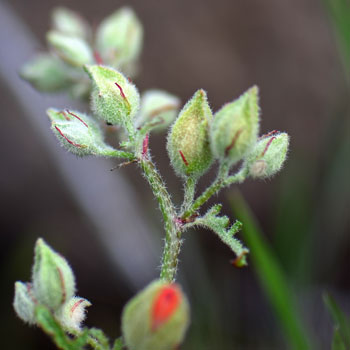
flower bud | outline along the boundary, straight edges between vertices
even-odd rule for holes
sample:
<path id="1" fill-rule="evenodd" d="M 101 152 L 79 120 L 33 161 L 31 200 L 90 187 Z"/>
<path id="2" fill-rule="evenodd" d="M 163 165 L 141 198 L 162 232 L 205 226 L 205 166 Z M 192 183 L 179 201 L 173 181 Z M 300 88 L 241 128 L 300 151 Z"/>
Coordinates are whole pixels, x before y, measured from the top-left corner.
<path id="1" fill-rule="evenodd" d="M 189 176 L 197 178 L 207 171 L 212 163 L 212 155 L 210 150 L 208 133 L 209 125 L 212 119 L 212 113 L 208 103 L 206 92 L 199 89 L 183 108 L 171 129 L 168 136 L 167 149 L 172 164 L 177 174 L 184 177 Z"/>
<path id="2" fill-rule="evenodd" d="M 84 39 L 78 37 L 74 37 L 70 35 L 61 33 L 57 31 L 49 31 L 47 34 L 47 41 L 55 51 L 60 58 L 67 63 L 73 66 L 78 67 L 94 62 L 93 54 L 91 49 L 87 43 Z"/>
<path id="3" fill-rule="evenodd" d="M 84 38 L 88 36 L 89 32 L 89 28 L 87 24 L 79 14 L 66 8 L 62 7 L 58 7 L 53 10 L 52 15 L 52 25 L 53 29 L 64 34 Z"/>
<path id="4" fill-rule="evenodd" d="M 255 85 L 236 100 L 223 106 L 215 115 L 211 125 L 210 136 L 211 147 L 214 157 L 218 159 L 222 162 L 227 162 L 230 166 L 242 159 L 250 150 L 256 141 L 259 127 L 258 89 Z"/>
<path id="5" fill-rule="evenodd" d="M 127 7 L 123 7 L 102 21 L 97 31 L 96 42 L 97 49 L 106 63 L 123 70 L 123 65 L 138 59 L 142 47 L 143 29 L 141 24 L 133 10 Z"/>
<path id="6" fill-rule="evenodd" d="M 91 303 L 86 299 L 79 297 L 73 297 L 65 303 L 56 315 L 61 325 L 68 331 L 81 331 L 81 323 L 85 320 L 86 314 L 86 307 L 91 306 Z"/>
<path id="7" fill-rule="evenodd" d="M 262 137 L 256 144 L 248 156 L 246 160 L 245 165 L 248 169 L 250 176 L 254 178 L 264 178 L 272 176 L 278 172 L 281 169 L 286 158 L 289 144 L 289 138 L 288 134 L 284 133 L 273 133 L 268 136 Z"/>
<path id="8" fill-rule="evenodd" d="M 97 122 L 90 117 L 82 113 L 75 111 L 68 111 L 70 110 L 61 111 L 54 109 L 48 109 L 47 113 L 52 123 L 51 128 L 63 147 L 73 154 L 80 156 L 94 155 L 107 156 L 112 153 L 113 153 L 114 149 L 108 145 L 104 143 L 102 132 Z"/>
<path id="9" fill-rule="evenodd" d="M 84 66 L 93 83 L 93 88 L 91 97 L 92 103 L 92 107 L 98 116 L 107 122 L 114 125 L 121 125 L 125 126 L 129 124 L 135 116 L 138 111 L 140 102 L 139 94 L 135 86 L 121 73 L 113 69 L 102 66 L 93 65 L 91 66 Z"/>
<path id="10" fill-rule="evenodd" d="M 146 123 L 153 124 L 152 130 L 157 131 L 161 131 L 166 129 L 175 119 L 177 115 L 180 103 L 179 98 L 164 91 L 160 90 L 148 90 L 142 94 L 141 99 L 141 103 L 140 112 L 138 117 L 135 123 L 136 127 L 140 127 Z"/>
<path id="11" fill-rule="evenodd" d="M 30 283 L 25 283 L 17 281 L 15 284 L 15 295 L 13 305 L 17 315 L 24 321 L 30 324 L 36 324 L 34 311 L 35 307 L 35 302 L 31 290 L 32 287 Z"/>
<path id="12" fill-rule="evenodd" d="M 182 343 L 189 324 L 189 305 L 186 297 L 183 293 L 180 287 L 176 284 L 170 284 L 157 280 L 149 285 L 135 296 L 124 308 L 122 316 L 122 330 L 126 345 L 131 350 L 172 350 Z"/>
<path id="13" fill-rule="evenodd" d="M 36 57 L 32 60 L 28 62 L 21 68 L 20 72 L 20 76 L 34 86 L 38 90 L 44 92 L 53 92 L 60 91 L 69 86 L 70 80 L 65 66 L 63 62 L 58 59 L 58 58 L 48 54 L 41 54 Z"/>
<path id="14" fill-rule="evenodd" d="M 32 278 L 33 282 L 33 294 L 38 303 L 43 304 L 53 311 L 57 311 L 65 302 L 73 297 L 75 290 L 75 280 L 73 272 L 66 260 L 45 243 L 43 239 L 38 239 L 35 248 L 35 255 Z"/>

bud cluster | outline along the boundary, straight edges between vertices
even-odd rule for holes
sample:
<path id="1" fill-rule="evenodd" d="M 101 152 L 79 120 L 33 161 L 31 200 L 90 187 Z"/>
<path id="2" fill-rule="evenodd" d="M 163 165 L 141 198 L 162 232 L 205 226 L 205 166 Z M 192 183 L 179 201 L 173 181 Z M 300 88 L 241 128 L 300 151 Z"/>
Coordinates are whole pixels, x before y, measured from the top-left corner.
<path id="1" fill-rule="evenodd" d="M 143 27 L 132 9 L 125 7 L 118 10 L 103 20 L 94 33 L 92 29 L 80 15 L 68 9 L 60 7 L 53 10 L 52 15 L 52 27 L 46 36 L 49 52 L 38 55 L 32 60 L 23 66 L 20 73 L 23 78 L 28 81 L 37 89 L 44 92 L 55 92 L 67 90 L 73 98 L 87 98 L 90 91 L 90 83 L 83 71 L 83 65 L 96 63 L 108 65 L 116 68 L 131 76 L 136 75 L 138 62 L 142 47 L 143 35 Z"/>
<path id="2" fill-rule="evenodd" d="M 37 324 L 35 314 L 35 310 L 38 305 L 44 306 L 51 311 L 63 328 L 69 332 L 77 331 L 81 331 L 81 324 L 85 317 L 85 308 L 91 305 L 88 300 L 75 296 L 75 278 L 72 270 L 65 258 L 64 258 L 45 243 L 43 239 L 38 239 L 35 246 L 35 255 L 32 276 L 32 283 L 15 282 L 15 287 L 14 308 L 18 316 L 24 321 L 33 325 Z"/>
<path id="3" fill-rule="evenodd" d="M 169 132 L 167 148 L 171 162 L 177 174 L 183 177 L 192 177 L 196 179 L 207 171 L 214 160 L 229 168 L 243 160 L 250 176 L 260 178 L 271 176 L 280 170 L 286 157 L 288 146 L 288 134 L 280 133 L 273 136 L 274 143 L 268 138 L 263 137 L 258 140 L 260 110 L 258 102 L 258 88 L 254 86 L 234 101 L 226 104 L 213 115 L 208 104 L 206 93 L 200 89 L 184 107 Z"/>

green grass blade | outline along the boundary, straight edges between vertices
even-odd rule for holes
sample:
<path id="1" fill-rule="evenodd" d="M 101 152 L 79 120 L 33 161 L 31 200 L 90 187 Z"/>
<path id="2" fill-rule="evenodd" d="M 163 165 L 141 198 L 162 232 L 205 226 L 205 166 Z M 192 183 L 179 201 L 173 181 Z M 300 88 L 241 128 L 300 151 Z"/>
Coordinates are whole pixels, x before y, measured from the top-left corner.
<path id="1" fill-rule="evenodd" d="M 281 325 L 291 349 L 300 350 L 308 350 L 313 349 L 309 335 L 299 313 L 287 281 L 281 268 L 278 262 L 263 236 L 248 206 L 238 191 L 229 196 L 232 209 L 237 219 L 243 223 L 242 236 L 250 251 L 248 258 L 252 263 L 263 290 L 273 309 Z"/>
<path id="2" fill-rule="evenodd" d="M 343 56 L 344 64 L 348 74 L 350 73 L 350 0 L 324 0 L 324 2 L 332 20 L 335 31 L 342 55 Z"/>
<path id="3" fill-rule="evenodd" d="M 345 348 L 350 348 L 350 325 L 346 317 L 337 304 L 333 298 L 333 297 L 328 294 L 324 294 L 323 300 L 326 305 L 335 323 L 335 343 L 339 344 L 344 343 Z"/>

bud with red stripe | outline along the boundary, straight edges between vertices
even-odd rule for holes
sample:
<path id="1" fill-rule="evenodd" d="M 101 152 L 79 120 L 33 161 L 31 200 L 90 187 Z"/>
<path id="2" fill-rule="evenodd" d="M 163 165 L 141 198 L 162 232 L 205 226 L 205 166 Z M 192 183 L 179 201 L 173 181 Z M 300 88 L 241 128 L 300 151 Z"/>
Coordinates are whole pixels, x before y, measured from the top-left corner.
<path id="1" fill-rule="evenodd" d="M 171 284 L 158 280 L 156 280 L 139 293 L 128 303 L 124 309 L 122 317 L 122 327 L 124 340 L 129 350 L 172 350 L 182 343 L 189 324 L 189 305 L 186 297 L 178 284 Z"/>

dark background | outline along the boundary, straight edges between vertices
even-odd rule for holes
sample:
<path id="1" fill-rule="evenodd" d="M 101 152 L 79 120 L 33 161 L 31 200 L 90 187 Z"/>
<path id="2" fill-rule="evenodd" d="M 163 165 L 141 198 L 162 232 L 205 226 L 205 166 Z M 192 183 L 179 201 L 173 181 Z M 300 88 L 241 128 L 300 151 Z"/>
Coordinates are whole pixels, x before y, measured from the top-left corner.
<path id="1" fill-rule="evenodd" d="M 322 292 L 331 291 L 345 312 L 350 310 L 349 264 L 350 260 L 349 209 L 349 87 L 341 61 L 331 22 L 322 1 L 317 0 L 271 1 L 247 0 L 107 1 L 10 0 L 10 5 L 41 42 L 38 50 L 45 47 L 45 33 L 50 25 L 49 14 L 53 7 L 63 5 L 79 12 L 95 25 L 111 12 L 125 4 L 133 7 L 144 25 L 145 36 L 141 70 L 135 82 L 141 91 L 156 86 L 178 95 L 184 103 L 199 87 L 206 90 L 214 111 L 256 83 L 260 87 L 262 115 L 261 133 L 275 129 L 288 132 L 292 138 L 289 158 L 282 172 L 271 181 L 248 181 L 240 187 L 289 279 L 303 316 L 320 349 L 330 349 L 332 325 L 322 301 Z M 136 292 L 134 284 L 127 283 L 119 273 L 93 225 L 62 179 L 55 163 L 35 129 L 16 102 L 16 94 L 0 79 L 1 127 L 0 131 L 1 167 L 0 182 L 1 214 L 1 325 L 4 349 L 54 349 L 50 341 L 39 330 L 28 327 L 16 318 L 11 306 L 14 280 L 29 280 L 33 247 L 37 237 L 43 237 L 69 260 L 76 274 L 80 294 L 93 302 L 86 324 L 103 328 L 111 338 L 119 335 L 119 319 L 123 304 Z M 192 303 L 192 325 L 183 349 L 288 349 L 279 324 L 264 296 L 252 266 L 238 271 L 229 264 L 233 254 L 209 231 L 196 231 L 188 234 L 181 256 L 181 280 Z M 132 166 L 111 173 L 104 162 L 107 177 L 125 176 L 136 191 L 138 206 L 148 214 L 153 227 L 161 227 L 157 205 L 137 168 Z M 171 170 L 165 149 L 165 135 L 152 137 L 151 145 L 156 161 L 176 199 L 180 198 L 181 184 Z M 214 202 L 223 201 L 225 213 L 234 219 L 227 200 L 230 191 L 224 191 Z M 141 244 L 128 253 L 131 260 L 145 247 Z M 157 277 L 158 265 L 146 267 L 152 276 Z M 210 182 L 213 171 L 200 182 L 200 189 Z M 120 232 L 119 223 L 115 222 L 117 234 L 133 235 L 133 232 Z M 43 109 L 42 118 L 49 134 L 49 124 Z M 17 37 L 9 39 L 9 45 L 16 45 Z M 124 220 L 133 220 L 134 212 Z M 155 258 L 161 252 L 156 246 Z M 57 152 L 63 152 L 57 145 Z"/>

